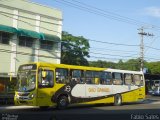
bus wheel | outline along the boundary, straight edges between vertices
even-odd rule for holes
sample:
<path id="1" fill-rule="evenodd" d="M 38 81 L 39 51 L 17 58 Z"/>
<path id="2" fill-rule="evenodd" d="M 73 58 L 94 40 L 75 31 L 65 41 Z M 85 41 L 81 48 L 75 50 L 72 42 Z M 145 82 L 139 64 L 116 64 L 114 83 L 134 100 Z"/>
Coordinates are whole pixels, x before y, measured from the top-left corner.
<path id="1" fill-rule="evenodd" d="M 65 96 L 60 96 L 57 102 L 57 108 L 61 110 L 66 108 L 67 107 L 69 102 L 68 103 L 68 98 Z"/>
<path id="2" fill-rule="evenodd" d="M 120 106 L 122 103 L 122 98 L 120 94 L 116 94 L 114 97 L 114 105 L 116 106 Z"/>

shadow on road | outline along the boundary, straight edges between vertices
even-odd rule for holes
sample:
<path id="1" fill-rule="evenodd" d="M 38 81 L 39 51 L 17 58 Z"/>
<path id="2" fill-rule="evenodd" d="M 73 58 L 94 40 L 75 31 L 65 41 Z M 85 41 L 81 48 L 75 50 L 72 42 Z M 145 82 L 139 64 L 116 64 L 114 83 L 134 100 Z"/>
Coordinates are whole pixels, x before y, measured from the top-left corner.
<path id="1" fill-rule="evenodd" d="M 96 105 L 78 106 L 72 106 L 64 110 L 58 110 L 54 108 L 44 109 L 33 108 L 23 109 L 16 109 L 4 110 L 0 111 L 0 119 L 5 120 L 140 120 L 138 119 L 145 120 L 159 120 L 160 118 L 160 107 L 154 108 L 147 107 L 147 104 L 137 103 L 131 104 L 125 104 L 121 106 L 113 106 L 110 104 L 100 104 Z"/>
<path id="2" fill-rule="evenodd" d="M 144 109 L 120 110 L 104 110 L 96 109 L 92 107 L 88 108 L 78 108 L 80 110 L 76 110 L 77 108 L 70 108 L 66 110 L 62 110 L 58 111 L 49 109 L 50 110 L 40 111 L 41 110 L 36 111 L 32 109 L 26 111 L 26 110 L 22 112 L 15 111 L 3 113 L 0 116 L 1 119 L 2 117 L 2 120 L 10 120 L 14 118 L 16 118 L 13 120 L 129 120 L 133 119 L 137 120 L 141 119 L 146 120 L 150 119 L 155 120 L 159 120 L 160 118 L 160 112 L 159 114 L 160 109 Z M 73 111 L 76 111 L 74 114 Z"/>

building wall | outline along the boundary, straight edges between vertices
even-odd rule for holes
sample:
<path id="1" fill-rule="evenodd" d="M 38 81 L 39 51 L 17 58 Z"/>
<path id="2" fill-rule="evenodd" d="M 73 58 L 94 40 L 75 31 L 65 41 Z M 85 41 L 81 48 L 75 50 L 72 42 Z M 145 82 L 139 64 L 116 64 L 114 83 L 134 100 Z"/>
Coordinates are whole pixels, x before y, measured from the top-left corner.
<path id="1" fill-rule="evenodd" d="M 27 0 L 1 0 L 0 3 L 0 7 L 2 7 L 2 9 L 0 9 L 0 12 L 4 12 L 2 13 L 4 14 L 11 17 L 12 19 L 14 11 L 12 10 L 18 10 L 18 27 L 21 28 L 32 30 L 35 30 L 36 22 L 36 16 L 39 15 L 40 17 L 40 30 L 41 28 L 40 32 L 48 33 L 51 34 L 58 35 L 58 37 L 61 37 L 61 31 L 58 31 L 58 29 L 62 27 L 61 20 L 62 22 L 62 15 L 61 11 L 60 11 L 56 9 L 47 7 L 48 6 L 43 6 L 39 4 L 34 3 Z M 3 22 L 3 24 L 10 25 L 5 22 L 2 21 L 0 23 Z M 11 20 L 6 20 L 11 23 L 10 24 L 11 26 L 12 24 L 13 23 L 9 21 Z M 5 17 L 3 16 L 4 19 L 10 19 L 6 17 Z M 46 30 L 49 29 L 50 27 L 50 30 Z M 46 28 L 48 29 L 43 29 Z"/>
<path id="2" fill-rule="evenodd" d="M 9 70 L 10 72 L 10 51 L 9 53 L 10 49 L 10 46 L 8 45 L 4 45 L 0 44 L 0 49 L 4 50 L 2 51 L 4 52 L 0 52 L 0 72 L 3 73 L 8 73 Z"/>
<path id="3" fill-rule="evenodd" d="M 61 40 L 62 24 L 62 12 L 56 9 L 34 3 L 27 0 L 0 0 L 0 16 L 1 20 L 0 21 L 0 25 L 4 25 L 16 28 L 17 30 L 21 28 L 27 30 L 34 31 L 39 33 L 43 33 L 53 35 L 59 37 Z M 60 49 L 61 44 L 59 40 L 59 42 L 54 42 L 54 46 L 53 49 L 49 50 L 42 49 L 40 48 L 41 40 L 34 38 L 34 43 L 32 47 L 28 47 L 22 46 L 19 45 L 19 39 L 18 35 L 14 34 L 13 36 L 13 33 L 10 37 L 10 41 L 8 45 L 2 44 L 0 42 L 0 48 L 3 49 L 3 50 L 0 50 L 0 73 L 13 73 L 13 75 L 16 75 L 17 70 L 19 66 L 19 65 L 30 62 L 41 61 L 53 63 L 60 63 L 61 51 L 61 47 Z M 4 50 L 8 51 L 10 52 L 8 52 L 2 51 Z"/>
<path id="4" fill-rule="evenodd" d="M 18 28 L 21 28 L 30 30 L 35 31 L 35 26 L 36 22 L 35 15 L 34 14 L 30 14 L 19 10 L 18 15 Z"/>
<path id="5" fill-rule="evenodd" d="M 13 14 L 12 16 L 13 10 L 11 9 L 9 9 L 5 7 L 2 7 L 1 2 L 3 1 L 0 1 L 0 14 L 1 12 L 0 16 L 1 20 L 0 19 L 0 24 L 11 26 L 13 25 L 13 19 L 12 21 Z M 7 16 L 4 16 L 5 15 Z"/>

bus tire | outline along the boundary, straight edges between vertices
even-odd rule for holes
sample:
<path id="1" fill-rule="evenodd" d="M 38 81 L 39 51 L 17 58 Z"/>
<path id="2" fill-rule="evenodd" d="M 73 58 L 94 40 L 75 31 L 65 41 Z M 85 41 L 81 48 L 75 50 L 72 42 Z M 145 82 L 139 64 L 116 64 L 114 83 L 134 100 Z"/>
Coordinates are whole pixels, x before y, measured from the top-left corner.
<path id="1" fill-rule="evenodd" d="M 122 103 L 122 98 L 120 94 L 116 94 L 114 97 L 114 105 L 116 106 L 120 106 Z"/>
<path id="2" fill-rule="evenodd" d="M 60 110 L 67 108 L 68 104 L 69 104 L 68 99 L 66 96 L 60 96 L 57 101 L 57 108 Z"/>

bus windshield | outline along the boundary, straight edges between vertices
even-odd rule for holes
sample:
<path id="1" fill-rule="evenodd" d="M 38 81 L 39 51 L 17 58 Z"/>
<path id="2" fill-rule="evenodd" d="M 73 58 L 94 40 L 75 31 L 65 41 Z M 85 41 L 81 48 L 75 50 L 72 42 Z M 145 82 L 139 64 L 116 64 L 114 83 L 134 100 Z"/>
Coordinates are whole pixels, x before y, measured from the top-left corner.
<path id="1" fill-rule="evenodd" d="M 27 92 L 34 90 L 36 85 L 36 71 L 32 71 L 30 70 L 28 71 L 19 71 L 18 75 L 17 76 L 18 81 L 17 82 L 17 90 L 20 92 L 25 92 L 29 91 Z"/>

